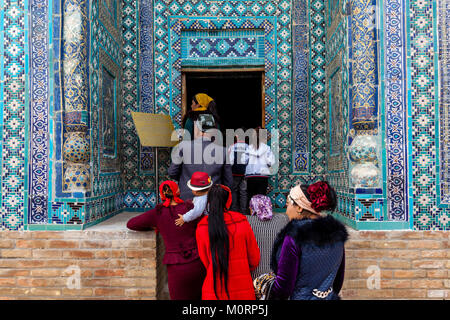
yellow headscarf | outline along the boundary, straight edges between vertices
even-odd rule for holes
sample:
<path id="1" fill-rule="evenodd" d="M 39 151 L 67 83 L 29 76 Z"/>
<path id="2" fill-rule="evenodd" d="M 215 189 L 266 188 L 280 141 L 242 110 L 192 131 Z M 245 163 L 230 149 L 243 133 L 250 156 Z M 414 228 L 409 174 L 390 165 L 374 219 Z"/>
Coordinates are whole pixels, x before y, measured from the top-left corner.
<path id="1" fill-rule="evenodd" d="M 210 102 L 214 100 L 209 96 L 208 95 L 203 93 L 200 93 L 196 95 L 195 96 L 196 101 L 202 106 L 196 109 L 194 110 L 196 111 L 206 111 L 208 107 Z"/>

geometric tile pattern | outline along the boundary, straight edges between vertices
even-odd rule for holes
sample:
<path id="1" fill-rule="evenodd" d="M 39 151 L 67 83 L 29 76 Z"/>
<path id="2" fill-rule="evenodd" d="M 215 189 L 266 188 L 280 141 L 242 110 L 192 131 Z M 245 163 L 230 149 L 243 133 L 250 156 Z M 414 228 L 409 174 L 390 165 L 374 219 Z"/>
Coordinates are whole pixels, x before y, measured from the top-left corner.
<path id="1" fill-rule="evenodd" d="M 352 70 L 350 81 L 352 89 L 351 103 L 352 117 L 352 125 L 355 130 L 372 130 L 376 128 L 377 122 L 377 90 L 378 84 L 377 70 L 376 47 L 375 9 L 376 0 L 360 0 L 352 2 L 351 41 L 353 50 L 349 51 Z"/>
<path id="2" fill-rule="evenodd" d="M 280 167 L 278 176 L 270 178 L 270 187 L 271 195 L 274 199 L 283 188 L 287 189 L 297 180 L 307 181 L 309 176 L 292 176 L 293 168 L 291 157 L 293 144 L 292 133 L 294 129 L 292 118 L 292 68 L 293 64 L 291 36 L 292 32 L 291 14 L 293 2 L 297 11 L 300 7 L 297 1 L 235 1 L 213 2 L 175 0 L 171 1 L 155 1 L 154 6 L 155 15 L 154 22 L 154 64 L 155 112 L 170 114 L 178 127 L 181 119 L 181 66 L 186 60 L 182 58 L 181 49 L 189 47 L 183 45 L 181 41 L 188 32 L 211 30 L 219 31 L 218 39 L 232 39 L 233 36 L 221 37 L 219 33 L 254 32 L 258 30 L 265 30 L 265 53 L 266 81 L 265 85 L 266 99 L 265 104 L 266 128 L 279 128 L 280 138 Z M 322 21 L 318 21 L 322 32 L 316 38 L 316 53 L 319 69 L 324 67 L 325 59 L 320 60 L 318 55 L 324 54 L 324 22 L 322 16 Z M 317 74 L 318 80 L 323 85 L 317 84 L 314 105 L 323 109 L 324 75 Z M 197 55 L 213 52 L 219 56 L 218 61 L 226 51 L 226 46 L 218 47 L 219 42 L 215 42 L 216 46 L 212 51 L 205 45 L 202 49 L 207 51 L 194 50 Z M 323 174 L 325 156 L 323 152 L 317 154 L 315 169 Z M 326 142 L 317 135 L 313 138 L 315 146 L 313 153 L 324 147 Z M 325 130 L 324 121 L 324 112 L 314 123 L 322 123 L 316 131 Z M 296 14 L 296 19 L 306 25 L 306 4 L 302 15 Z M 323 1 L 318 0 L 322 6 L 316 11 L 318 16 L 323 15 Z M 240 54 L 249 58 L 245 50 Z M 303 43 L 308 44 L 307 37 Z M 267 37 L 272 32 L 273 36 Z"/>
<path id="3" fill-rule="evenodd" d="M 355 219 L 358 221 L 383 221 L 383 199 L 367 198 L 369 199 L 359 198 L 355 200 L 357 204 L 355 207 Z"/>
<path id="4" fill-rule="evenodd" d="M 89 8 L 86 0 L 64 0 L 63 5 L 63 20 L 61 45 L 62 49 L 62 54 L 63 108 L 64 112 L 62 136 L 63 142 L 61 146 L 63 155 L 62 192 L 71 193 L 78 193 L 80 197 L 91 188 L 89 159 L 90 155 L 90 138 L 88 132 L 88 118 L 87 114 L 89 106 L 89 58 L 88 54 L 89 44 Z"/>
<path id="5" fill-rule="evenodd" d="M 91 127 L 93 194 L 86 199 L 84 223 L 92 222 L 121 210 L 123 205 L 115 201 L 122 198 L 123 186 L 120 170 L 120 164 L 122 152 L 121 135 L 123 89 L 122 72 L 123 57 L 122 42 L 122 2 L 95 0 L 92 2 L 91 37 L 91 59 L 92 63 L 90 84 L 91 92 L 91 104 L 90 108 L 91 120 Z M 105 134 L 109 134 L 112 137 L 105 140 Z"/>
<path id="6" fill-rule="evenodd" d="M 139 0 L 139 46 L 140 50 L 139 55 L 139 82 L 140 104 L 140 112 L 154 113 L 154 101 L 153 96 L 154 92 L 153 57 L 153 0 Z M 154 173 L 154 159 L 153 147 L 140 147 L 140 171 L 143 173 Z"/>
<path id="7" fill-rule="evenodd" d="M 235 65 L 259 65 L 264 64 L 264 34 L 262 30 L 240 30 L 232 31 L 224 30 L 213 35 L 207 31 L 198 31 L 200 32 L 186 31 L 182 32 L 181 47 L 182 65 L 194 66 L 197 65 L 208 65 L 217 66 L 222 64 Z"/>
<path id="8" fill-rule="evenodd" d="M 386 166 L 387 176 L 386 187 L 388 220 L 404 221 L 408 220 L 407 189 L 408 184 L 407 169 L 407 133 L 406 120 L 407 110 L 406 81 L 405 32 L 405 21 L 404 0 L 384 0 L 384 24 L 383 28 L 384 42 L 384 93 L 385 120 L 386 150 Z"/>
<path id="9" fill-rule="evenodd" d="M 29 73 L 30 79 L 30 91 L 31 95 L 30 106 L 30 136 L 29 141 L 30 145 L 29 172 L 29 181 L 28 224 L 38 224 L 47 223 L 48 219 L 47 213 L 48 207 L 49 155 L 49 141 L 48 137 L 49 125 L 49 37 L 48 0 L 30 0 L 30 18 L 29 22 L 30 28 L 30 69 Z"/>
<path id="10" fill-rule="evenodd" d="M 204 21 L 211 20 L 213 29 L 232 32 L 239 30 L 275 30 L 274 38 L 264 42 L 264 63 L 269 71 L 266 81 L 277 90 L 267 95 L 266 114 L 269 123 L 280 130 L 280 173 L 271 179 L 270 193 L 276 206 L 284 207 L 286 190 L 299 181 L 307 183 L 326 175 L 338 191 L 338 211 L 347 218 L 358 221 L 383 221 L 383 208 L 387 208 L 387 220 L 402 221 L 413 220 L 415 230 L 450 230 L 450 216 L 447 207 L 450 203 L 449 158 L 446 140 L 450 130 L 450 118 L 448 102 L 448 31 L 450 27 L 449 1 L 439 1 L 439 17 L 434 17 L 436 4 L 430 0 L 384 0 L 381 30 L 366 27 L 374 20 L 372 0 L 355 1 L 352 9 L 362 9 L 339 27 L 339 11 L 344 4 L 330 0 L 328 20 L 324 20 L 327 1 L 311 0 L 307 12 L 306 1 L 248 1 L 156 0 L 92 1 L 90 23 L 91 43 L 85 45 L 90 51 L 91 72 L 82 81 L 89 81 L 90 94 L 86 95 L 82 87 L 76 92 L 63 91 L 75 100 L 66 99 L 66 111 L 75 111 L 62 120 L 59 90 L 58 67 L 60 43 L 53 41 L 53 60 L 48 42 L 58 38 L 60 26 L 54 19 L 61 16 L 60 5 L 53 3 L 51 10 L 47 0 L 29 0 L 29 19 L 25 21 L 25 0 L 6 1 L 2 10 L 2 63 L 0 89 L 2 93 L 1 170 L 1 229 L 21 230 L 26 223 L 76 224 L 95 221 L 115 213 L 123 208 L 138 209 L 155 205 L 153 149 L 139 148 L 130 111 L 155 112 L 169 113 L 179 122 L 179 98 L 172 95 L 179 87 L 179 81 L 164 65 L 179 63 L 160 54 L 177 45 L 184 32 L 170 25 L 170 16 L 181 26 L 192 25 L 178 20 L 188 16 Z M 327 68 L 334 58 L 342 68 L 342 115 L 345 119 L 343 135 L 345 150 L 348 146 L 346 125 L 358 130 L 376 129 L 384 141 L 386 199 L 348 189 L 348 160 L 344 157 L 343 168 L 331 173 L 327 147 L 328 125 L 326 108 L 328 104 L 327 77 L 334 75 Z M 121 132 L 122 166 L 126 188 L 125 193 L 119 172 L 101 173 L 99 136 L 100 77 L 102 52 L 122 68 L 118 89 L 121 93 L 123 112 Z M 91 141 L 87 145 L 93 154 L 82 155 L 92 159 L 93 194 L 61 193 L 64 125 L 81 125 L 92 129 Z M 227 51 L 226 45 L 208 51 L 198 43 L 191 52 L 203 56 L 213 52 L 245 58 L 253 56 L 251 37 L 236 51 Z M 383 95 L 378 103 L 378 60 L 383 64 Z M 169 155 L 161 149 L 158 169 L 162 180 Z M 267 20 L 261 29 L 246 28 L 244 21 Z M 59 182 L 52 186 L 48 168 L 54 168 L 52 175 L 59 172 Z M 86 59 L 76 64 L 76 74 L 85 75 L 79 66 L 88 66 Z M 53 128 L 52 146 L 46 143 L 48 128 Z M 345 104 L 349 91 L 352 108 Z M 377 43 L 383 44 L 377 58 Z M 406 121 L 410 121 L 413 129 L 407 130 Z M 163 41 L 174 34 L 173 42 Z M 311 96 L 302 96 L 305 87 Z M 349 47 L 340 47 L 347 39 Z M 336 144 L 331 150 L 340 153 Z M 335 112 L 339 111 L 337 104 L 332 106 Z M 122 14 L 122 21 L 113 15 Z M 226 43 L 234 37 L 224 37 Z M 337 85 L 331 92 L 341 90 Z M 29 87 L 30 97 L 24 94 Z"/>
<path id="11" fill-rule="evenodd" d="M 293 172 L 298 173 L 306 173 L 309 171 L 310 157 L 310 150 L 309 127 L 310 120 L 308 75 L 309 57 L 309 41 L 308 32 L 309 26 L 307 18 L 307 1 L 295 1 L 293 9 L 293 74 L 293 103 L 292 107 L 293 111 L 291 117 L 294 131 L 293 142 L 295 152 L 292 152 Z"/>
<path id="12" fill-rule="evenodd" d="M 348 18 L 343 15 L 342 9 L 339 5 L 338 7 L 329 7 L 329 10 L 333 9 L 333 15 L 328 14 L 329 19 L 327 24 L 326 51 L 326 79 L 327 95 L 326 99 L 327 107 L 327 127 L 326 134 L 322 135 L 327 138 L 326 162 L 327 174 L 326 178 L 335 189 L 338 196 L 338 204 L 336 210 L 337 213 L 351 219 L 355 219 L 355 202 L 354 195 L 349 194 L 349 166 L 345 151 L 347 147 L 347 138 L 349 130 L 349 107 L 348 103 L 349 89 L 349 78 L 348 53 L 349 45 L 347 39 L 349 37 Z"/>
<path id="13" fill-rule="evenodd" d="M 134 0 L 122 0 L 122 20 L 123 52 L 123 62 L 122 66 L 123 82 L 123 98 L 122 137 L 123 135 L 122 144 L 122 165 L 121 169 L 124 181 L 124 186 L 125 190 L 147 190 L 146 183 L 150 177 L 140 174 L 139 170 L 140 166 L 140 144 L 131 115 L 131 111 L 140 111 L 139 106 L 140 99 L 139 92 L 140 87 L 138 74 L 139 70 L 139 27 L 138 23 L 139 19 L 138 1 Z M 151 111 L 151 108 L 147 102 L 144 109 L 147 112 Z M 151 13 L 144 16 L 151 17 Z M 151 80 L 145 78 L 146 83 Z M 147 72 L 146 77 L 149 77 Z"/>
<path id="14" fill-rule="evenodd" d="M 325 22 L 325 0 L 310 0 L 310 46 L 310 64 L 311 68 L 309 77 L 310 81 L 311 107 L 311 144 L 311 173 L 319 176 L 325 174 L 326 166 L 326 152 L 325 148 L 326 144 L 326 130 L 325 93 L 326 89 L 325 84 L 326 77 L 325 73 L 326 61 L 326 47 L 325 43 L 326 39 Z"/>
<path id="15" fill-rule="evenodd" d="M 119 213 L 123 209 L 124 205 L 123 193 L 119 192 L 112 195 L 104 196 L 97 198 L 93 198 L 88 201 L 85 206 L 85 210 L 84 223 L 90 223 L 97 222 L 101 219 L 104 219 L 112 215 Z"/>
<path id="16" fill-rule="evenodd" d="M 80 224 L 84 222 L 85 203 L 81 202 L 80 203 L 76 202 L 60 202 L 56 201 L 51 203 L 51 213 L 49 217 L 49 224 Z"/>
<path id="17" fill-rule="evenodd" d="M 25 142 L 28 137 L 25 123 L 27 116 L 25 112 L 26 95 L 25 91 L 27 70 L 25 63 L 27 61 L 25 25 L 25 0 L 12 0 L 3 2 L 1 27 L 2 40 L 0 49 L 2 54 L 1 83 L 1 89 L 2 105 L 0 111 L 0 117 L 2 122 L 1 151 L 1 207 L 0 216 L 1 230 L 23 230 L 27 193 L 25 182 L 26 153 L 27 149 Z"/>
<path id="18" fill-rule="evenodd" d="M 180 18 L 169 18 L 169 27 L 171 31 L 169 50 L 166 54 L 170 65 L 165 66 L 170 74 L 169 83 L 171 84 L 166 92 L 164 100 L 171 99 L 169 113 L 179 126 L 181 118 L 181 65 L 183 65 L 182 46 L 183 35 L 181 31 L 186 29 L 191 30 L 204 29 L 209 27 L 217 31 L 220 35 L 222 30 L 226 31 L 230 29 L 263 29 L 264 33 L 265 67 L 266 71 L 265 84 L 265 92 L 266 108 L 265 112 L 266 116 L 266 128 L 276 128 L 274 118 L 278 91 L 276 85 L 277 81 L 280 83 L 283 77 L 281 73 L 276 72 L 277 60 L 278 56 L 274 39 L 276 39 L 276 27 L 274 18 L 257 18 L 259 17 L 244 19 L 228 18 L 219 20 L 215 19 L 196 18 L 187 21 Z M 226 57 L 222 57 L 220 51 L 215 50 L 219 60 L 223 59 L 223 63 L 231 63 L 233 66 L 234 59 L 230 62 Z M 162 98 L 157 89 L 156 101 Z M 165 106 L 159 105 L 159 110 L 164 110 Z M 270 121 L 267 115 L 272 115 Z M 290 75 L 290 72 L 286 72 L 286 76 Z"/>
<path id="19" fill-rule="evenodd" d="M 439 154 L 438 145 L 439 132 L 435 125 L 439 111 L 436 98 L 438 94 L 438 81 L 436 77 L 438 65 L 435 64 L 436 53 L 435 48 L 437 36 L 434 32 L 438 19 L 435 19 L 433 1 L 427 0 L 410 0 L 409 13 L 410 21 L 408 55 L 410 55 L 410 94 L 411 98 L 409 114 L 412 120 L 413 129 L 410 135 L 410 143 L 409 173 L 412 178 L 412 195 L 410 211 L 412 211 L 414 222 L 414 229 L 421 230 L 450 230 L 450 213 L 443 206 L 439 206 L 437 190 L 437 173 L 436 158 Z M 448 21 L 448 15 L 445 20 Z"/>
<path id="20" fill-rule="evenodd" d="M 438 197 L 440 197 L 440 203 L 450 204 L 450 145 L 449 141 L 450 129 L 450 34 L 450 1 L 442 0 L 439 3 L 438 31 L 439 41 L 439 63 L 440 67 L 439 72 L 440 76 L 439 109 L 440 128 L 439 141 L 439 145 L 440 151 L 439 155 L 440 181 Z"/>
<path id="21" fill-rule="evenodd" d="M 189 39 L 187 50 L 188 54 L 188 58 L 207 58 L 220 56 L 223 58 L 234 57 L 232 58 L 240 57 L 244 57 L 244 58 L 256 56 L 258 50 L 256 46 L 257 43 L 256 38 L 252 37 L 242 38 L 212 38 L 204 37 L 206 38 L 193 39 Z"/>
<path id="22" fill-rule="evenodd" d="M 124 195 L 124 199 L 123 199 L 126 210 L 133 209 L 147 208 L 151 208 L 155 206 L 156 204 L 156 197 L 155 192 L 126 192 Z"/>

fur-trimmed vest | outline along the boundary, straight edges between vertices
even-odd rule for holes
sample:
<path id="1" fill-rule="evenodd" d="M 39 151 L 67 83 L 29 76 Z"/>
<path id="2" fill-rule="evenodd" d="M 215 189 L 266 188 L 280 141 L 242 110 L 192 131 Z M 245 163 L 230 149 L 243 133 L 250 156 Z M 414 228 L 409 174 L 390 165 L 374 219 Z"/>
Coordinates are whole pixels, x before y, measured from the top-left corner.
<path id="1" fill-rule="evenodd" d="M 276 274 L 277 272 L 281 249 L 286 236 L 290 236 L 294 241 L 300 252 L 299 265 L 294 289 L 289 299 L 299 300 L 320 299 L 338 299 L 338 295 L 332 289 L 334 280 L 342 261 L 344 252 L 344 243 L 348 238 L 348 234 L 344 225 L 331 216 L 327 216 L 314 219 L 292 220 L 279 232 L 273 246 L 271 258 L 271 268 Z"/>

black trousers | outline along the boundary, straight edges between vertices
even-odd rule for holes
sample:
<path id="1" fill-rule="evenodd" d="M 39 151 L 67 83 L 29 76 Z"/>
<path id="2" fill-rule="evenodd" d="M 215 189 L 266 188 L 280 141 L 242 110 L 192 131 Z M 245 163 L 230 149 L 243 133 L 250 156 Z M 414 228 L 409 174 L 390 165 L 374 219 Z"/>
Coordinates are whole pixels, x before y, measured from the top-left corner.
<path id="1" fill-rule="evenodd" d="M 249 210 L 249 205 L 250 201 L 253 196 L 258 194 L 267 195 L 268 181 L 268 177 L 247 177 L 247 209 Z M 251 213 L 248 210 L 247 214 Z"/>

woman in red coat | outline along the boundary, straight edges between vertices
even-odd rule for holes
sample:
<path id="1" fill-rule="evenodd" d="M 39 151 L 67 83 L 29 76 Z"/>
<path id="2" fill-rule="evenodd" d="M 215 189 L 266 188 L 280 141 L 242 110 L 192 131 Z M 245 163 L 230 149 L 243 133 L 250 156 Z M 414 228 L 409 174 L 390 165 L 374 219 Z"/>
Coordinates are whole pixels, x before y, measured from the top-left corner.
<path id="1" fill-rule="evenodd" d="M 163 238 L 165 247 L 165 254 L 162 262 L 167 265 L 169 294 L 172 300 L 201 300 L 201 291 L 206 272 L 204 266 L 199 258 L 195 235 L 196 228 L 200 218 L 185 224 L 180 227 L 175 225 L 175 220 L 179 218 L 179 214 L 184 214 L 193 208 L 192 202 L 185 202 L 179 198 L 180 192 L 177 184 L 172 181 L 164 181 L 160 186 L 160 191 L 161 199 L 165 202 L 158 204 L 155 208 L 129 220 L 126 226 L 130 229 L 140 231 L 144 231 L 151 230 L 155 228 L 160 232 Z"/>
<path id="2" fill-rule="evenodd" d="M 208 214 L 198 223 L 196 235 L 200 258 L 207 271 L 202 290 L 202 300 L 255 300 L 254 288 L 250 272 L 258 266 L 260 259 L 260 252 L 253 232 L 245 216 L 237 212 L 227 211 L 231 205 L 231 192 L 228 187 L 221 185 L 213 185 L 208 194 Z"/>

